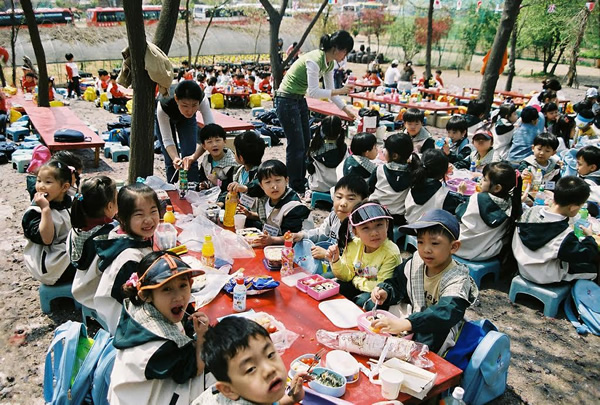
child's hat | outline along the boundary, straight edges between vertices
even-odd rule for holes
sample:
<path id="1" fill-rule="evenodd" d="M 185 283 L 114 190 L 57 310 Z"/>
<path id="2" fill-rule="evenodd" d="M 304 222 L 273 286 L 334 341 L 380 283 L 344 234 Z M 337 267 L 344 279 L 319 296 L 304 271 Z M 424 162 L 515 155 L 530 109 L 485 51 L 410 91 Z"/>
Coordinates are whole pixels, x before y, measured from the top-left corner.
<path id="1" fill-rule="evenodd" d="M 578 113 L 575 119 L 576 125 L 579 127 L 583 127 L 590 123 L 594 120 L 594 115 L 592 111 L 587 109 L 583 110 Z"/>
<path id="2" fill-rule="evenodd" d="M 598 90 L 599 89 L 591 87 L 593 88 L 588 88 L 586 92 L 586 98 L 591 98 L 598 97 Z"/>
<path id="3" fill-rule="evenodd" d="M 399 228 L 404 233 L 412 235 L 416 235 L 418 229 L 424 229 L 439 225 L 441 226 L 453 236 L 455 240 L 458 240 L 460 235 L 460 229 L 458 221 L 455 216 L 447 211 L 438 209 L 427 212 L 413 224 L 405 225 Z"/>
<path id="4" fill-rule="evenodd" d="M 478 138 L 483 138 L 487 140 L 492 140 L 493 138 L 492 134 L 489 130 L 482 128 L 481 128 L 477 130 L 473 136 L 473 139 Z"/>
<path id="5" fill-rule="evenodd" d="M 357 226 L 362 224 L 368 222 L 378 219 L 393 219 L 393 218 L 387 209 L 379 204 L 375 203 L 367 203 L 355 209 L 349 216 L 349 221 L 352 226 Z"/>
<path id="6" fill-rule="evenodd" d="M 204 270 L 193 269 L 186 263 L 178 257 L 168 254 L 164 254 L 154 261 L 140 278 L 135 283 L 138 290 L 155 289 L 170 281 L 172 279 L 188 273 L 191 278 L 205 274 Z"/>
<path id="7" fill-rule="evenodd" d="M 46 146 L 42 145 L 37 145 L 33 150 L 31 160 L 27 168 L 27 173 L 36 173 L 39 168 L 44 164 L 50 160 L 51 156 L 51 152 Z"/>

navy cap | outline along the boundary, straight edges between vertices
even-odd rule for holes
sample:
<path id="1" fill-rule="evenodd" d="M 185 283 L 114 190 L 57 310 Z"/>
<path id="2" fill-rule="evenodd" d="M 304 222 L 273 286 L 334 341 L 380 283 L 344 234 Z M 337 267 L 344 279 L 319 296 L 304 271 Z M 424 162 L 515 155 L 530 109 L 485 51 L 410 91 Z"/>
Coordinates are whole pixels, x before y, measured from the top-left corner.
<path id="1" fill-rule="evenodd" d="M 179 258 L 175 256 L 167 254 L 164 254 L 153 262 L 139 280 L 138 285 L 138 290 L 153 289 L 158 288 L 172 279 L 180 276 L 188 273 L 190 278 L 204 274 L 203 270 L 192 269 L 189 265 Z"/>
<path id="2" fill-rule="evenodd" d="M 439 225 L 445 229 L 453 236 L 455 240 L 459 240 L 460 230 L 458 221 L 456 217 L 445 210 L 437 209 L 436 210 L 428 211 L 414 223 L 400 227 L 400 231 L 412 235 L 416 235 L 418 229 L 424 229 Z"/>

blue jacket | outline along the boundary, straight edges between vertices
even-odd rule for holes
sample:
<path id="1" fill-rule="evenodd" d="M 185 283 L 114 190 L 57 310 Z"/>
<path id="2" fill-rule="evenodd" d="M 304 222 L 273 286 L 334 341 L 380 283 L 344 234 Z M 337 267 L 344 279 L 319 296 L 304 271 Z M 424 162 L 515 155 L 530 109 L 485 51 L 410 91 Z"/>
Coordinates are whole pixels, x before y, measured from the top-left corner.
<path id="1" fill-rule="evenodd" d="M 533 154 L 532 148 L 534 139 L 538 134 L 538 129 L 536 125 L 530 124 L 523 124 L 518 128 L 516 129 L 513 135 L 512 144 L 508 157 L 509 161 L 521 161 Z"/>

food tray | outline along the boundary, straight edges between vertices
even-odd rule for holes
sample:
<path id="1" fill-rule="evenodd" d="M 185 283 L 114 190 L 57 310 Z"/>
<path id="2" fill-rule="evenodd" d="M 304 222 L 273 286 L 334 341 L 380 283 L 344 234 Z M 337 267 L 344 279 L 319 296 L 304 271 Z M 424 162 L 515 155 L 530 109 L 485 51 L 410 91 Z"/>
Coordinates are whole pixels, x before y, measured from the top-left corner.
<path id="1" fill-rule="evenodd" d="M 319 282 L 327 280 L 323 277 L 319 275 L 315 274 L 310 276 L 301 279 L 297 281 L 296 286 L 300 291 L 307 292 L 307 289 L 309 286 Z"/>
<path id="2" fill-rule="evenodd" d="M 281 263 L 282 259 L 281 257 L 281 253 L 284 247 L 285 246 L 268 246 L 264 248 L 264 256 L 270 267 L 281 267 Z"/>
<path id="3" fill-rule="evenodd" d="M 241 230 L 236 230 L 236 234 L 242 236 L 252 247 L 255 240 L 258 236 L 262 234 L 262 233 L 258 228 L 250 227 L 249 228 L 239 229 Z"/>
<path id="4" fill-rule="evenodd" d="M 315 283 L 308 286 L 306 292 L 309 296 L 319 301 L 320 301 L 333 296 L 339 293 L 340 288 L 339 284 L 332 280 L 326 280 L 319 282 Z M 323 288 L 330 285 L 330 284 L 334 286 L 325 290 L 320 290 Z"/>

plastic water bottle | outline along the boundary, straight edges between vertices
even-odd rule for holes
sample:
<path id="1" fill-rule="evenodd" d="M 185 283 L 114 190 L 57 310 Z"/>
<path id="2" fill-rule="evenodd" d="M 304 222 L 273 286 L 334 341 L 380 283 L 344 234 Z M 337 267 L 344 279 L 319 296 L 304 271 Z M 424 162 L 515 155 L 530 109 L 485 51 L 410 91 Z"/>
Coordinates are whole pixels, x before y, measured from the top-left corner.
<path id="1" fill-rule="evenodd" d="M 533 176 L 532 186 L 532 190 L 533 192 L 537 192 L 542 184 L 543 176 L 541 169 L 538 168 Z"/>
<path id="2" fill-rule="evenodd" d="M 236 278 L 236 284 L 233 290 L 233 310 L 237 312 L 242 312 L 246 310 L 246 303 L 247 291 L 246 287 L 244 283 L 244 277 L 241 273 L 240 277 Z"/>
<path id="3" fill-rule="evenodd" d="M 280 271 L 281 277 L 284 277 L 293 274 L 293 269 L 294 251 L 293 246 L 292 235 L 289 230 L 284 236 L 284 247 L 282 251 L 282 266 Z"/>
<path id="4" fill-rule="evenodd" d="M 203 265 L 214 268 L 215 264 L 215 253 L 214 246 L 211 235 L 205 235 L 204 240 L 201 251 L 202 255 L 201 261 Z"/>
<path id="5" fill-rule="evenodd" d="M 180 199 L 185 199 L 186 194 L 188 190 L 187 170 L 183 169 L 179 169 L 179 191 Z"/>
<path id="6" fill-rule="evenodd" d="M 475 161 L 471 161 L 470 167 L 470 171 L 472 172 L 476 172 L 477 168 L 476 162 Z"/>
<path id="7" fill-rule="evenodd" d="M 435 142 L 435 147 L 438 149 L 442 149 L 445 144 L 445 139 L 443 138 L 437 138 Z"/>
<path id="8" fill-rule="evenodd" d="M 445 397 L 442 402 L 446 405 L 465 405 L 465 402 L 463 401 L 464 393 L 464 389 L 461 387 L 456 387 L 453 392 L 451 396 Z"/>
<path id="9" fill-rule="evenodd" d="M 575 218 L 574 229 L 575 236 L 579 238 L 586 237 L 581 227 L 589 227 L 587 203 L 584 204 Z"/>
<path id="10" fill-rule="evenodd" d="M 536 194 L 534 201 L 534 205 L 539 206 L 544 206 L 545 204 L 545 189 L 543 185 L 540 185 L 538 192 Z"/>

